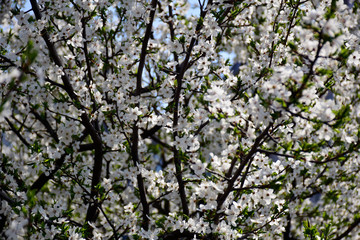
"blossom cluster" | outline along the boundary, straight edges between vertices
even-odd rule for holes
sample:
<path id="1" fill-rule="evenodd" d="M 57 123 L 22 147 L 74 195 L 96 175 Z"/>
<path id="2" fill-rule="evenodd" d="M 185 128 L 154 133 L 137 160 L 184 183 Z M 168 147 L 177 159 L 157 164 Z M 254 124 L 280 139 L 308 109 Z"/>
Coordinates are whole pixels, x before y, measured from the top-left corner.
<path id="1" fill-rule="evenodd" d="M 360 3 L 340 0 L 278 0 L 238 1 L 210 0 L 206 1 L 164 0 L 77 0 L 69 1 L 31 0 L 30 5 L 18 0 L 4 0 L 0 12 L 0 238 L 11 239 L 360 239 L 360 151 Z"/>

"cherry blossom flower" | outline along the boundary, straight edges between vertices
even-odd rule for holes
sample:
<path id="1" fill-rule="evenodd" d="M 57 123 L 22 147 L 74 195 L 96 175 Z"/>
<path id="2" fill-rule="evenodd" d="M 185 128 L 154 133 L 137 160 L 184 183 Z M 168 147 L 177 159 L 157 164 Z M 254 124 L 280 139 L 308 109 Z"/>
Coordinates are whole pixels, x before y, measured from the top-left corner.
<path id="1" fill-rule="evenodd" d="M 7 239 L 240 239 L 317 238 L 329 228 L 336 239 L 356 239 L 359 234 L 358 208 L 359 178 L 360 70 L 359 3 L 346 1 L 287 1 L 273 0 L 251 1 L 162 1 L 126 0 L 54 1 L 40 0 L 32 2 L 5 0 L 0 9 L 0 199 L 0 236 Z"/>

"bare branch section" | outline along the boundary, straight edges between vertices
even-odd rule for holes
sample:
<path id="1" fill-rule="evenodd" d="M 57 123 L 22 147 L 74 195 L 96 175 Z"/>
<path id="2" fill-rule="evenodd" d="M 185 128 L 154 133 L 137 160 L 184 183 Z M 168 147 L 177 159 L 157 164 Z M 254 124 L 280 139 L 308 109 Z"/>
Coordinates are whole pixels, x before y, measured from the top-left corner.
<path id="1" fill-rule="evenodd" d="M 187 50 L 185 58 L 182 63 L 178 67 L 178 72 L 176 77 L 177 83 L 174 98 L 174 103 L 173 126 L 173 140 L 175 141 L 178 136 L 178 132 L 177 128 L 179 119 L 179 102 L 182 89 L 183 79 L 185 73 L 187 69 L 193 49 L 198 38 L 193 37 Z M 175 147 L 173 151 L 175 167 L 176 169 L 176 177 L 178 182 L 179 188 L 179 192 L 181 200 L 184 215 L 189 215 L 189 210 L 186 198 L 185 186 L 182 175 L 182 171 L 180 155 L 179 150 Z M 201 9 L 200 19 L 204 19 L 208 11 L 205 9 Z M 200 20 L 196 27 L 196 32 L 200 31 L 203 26 Z M 211 7 L 213 1 L 209 0 L 207 8 Z"/>
<path id="2" fill-rule="evenodd" d="M 157 0 L 152 0 L 151 4 L 150 19 L 149 23 L 147 25 L 144 38 L 142 42 L 142 46 L 136 81 L 136 85 L 135 94 L 137 96 L 141 94 L 142 88 L 142 75 L 145 64 L 148 43 L 151 36 L 152 26 L 154 20 L 156 9 L 157 4 Z M 141 172 L 137 176 L 138 187 L 140 195 L 140 199 L 143 209 L 143 218 L 142 227 L 146 230 L 148 229 L 149 221 L 149 217 L 150 211 L 148 202 L 146 196 L 144 182 Z M 139 140 L 139 130 L 138 123 L 136 120 L 133 127 L 131 142 L 131 155 L 134 165 L 138 167 L 140 163 L 138 148 Z M 140 107 L 140 103 L 136 103 L 136 107 Z"/>
<path id="3" fill-rule="evenodd" d="M 93 124 L 91 122 L 88 116 L 85 112 L 81 114 L 82 125 L 87 129 L 95 145 L 95 151 L 93 172 L 91 188 L 91 198 L 94 199 L 97 195 L 96 186 L 100 183 L 102 167 L 103 156 L 102 149 L 102 143 L 101 139 L 100 134 Z M 46 43 L 48 49 L 51 57 L 54 62 L 57 66 L 62 67 L 63 65 L 61 60 L 57 52 L 55 45 L 51 42 L 48 34 L 45 28 L 41 34 Z M 68 76 L 65 72 L 62 76 L 62 80 L 64 85 L 65 90 L 73 101 L 76 103 L 75 106 L 79 106 L 80 109 L 85 110 L 83 106 L 81 106 L 79 99 L 75 93 Z M 97 207 L 97 203 L 90 203 L 87 213 L 86 217 L 86 221 L 93 222 L 96 220 L 98 214 Z M 30 0 L 32 8 L 37 20 L 41 19 L 41 13 L 38 4 L 36 0 Z M 64 162 L 63 160 L 58 160 L 54 173 L 59 169 Z M 50 179 L 44 177 L 41 179 Z"/>
<path id="4" fill-rule="evenodd" d="M 336 240 L 340 240 L 350 235 L 349 234 L 349 233 L 358 227 L 359 227 L 360 222 L 360 218 L 356 218 L 346 230 L 347 231 L 345 231 L 341 234 L 335 238 L 333 239 Z"/>
<path id="5" fill-rule="evenodd" d="M 267 135 L 269 130 L 272 126 L 272 124 L 270 124 L 255 140 L 254 144 L 249 152 L 241 162 L 240 165 L 228 183 L 227 187 L 225 188 L 224 193 L 220 194 L 217 199 L 217 210 L 220 210 L 222 206 L 226 199 L 233 190 L 233 189 L 235 182 L 241 174 L 246 165 L 250 162 L 254 155 L 258 150 L 258 147 L 259 149 L 261 143 Z"/>

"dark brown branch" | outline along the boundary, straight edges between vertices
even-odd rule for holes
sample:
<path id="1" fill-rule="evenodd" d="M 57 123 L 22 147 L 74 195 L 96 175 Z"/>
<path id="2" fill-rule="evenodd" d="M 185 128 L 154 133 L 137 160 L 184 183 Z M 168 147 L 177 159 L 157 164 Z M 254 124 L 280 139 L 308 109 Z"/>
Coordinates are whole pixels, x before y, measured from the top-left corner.
<path id="1" fill-rule="evenodd" d="M 267 184 L 259 185 L 248 186 L 246 187 L 235 188 L 232 190 L 237 191 L 249 190 L 254 189 L 267 189 L 271 187 L 270 183 Z"/>
<path id="2" fill-rule="evenodd" d="M 322 45 L 322 38 L 320 38 L 318 41 L 317 51 L 316 52 L 315 57 L 313 61 L 311 61 L 309 68 L 309 73 L 307 74 L 299 88 L 294 92 L 293 93 L 290 97 L 291 100 L 296 101 L 301 98 L 303 90 L 305 89 L 306 85 L 314 73 L 314 67 L 317 60 L 319 58 L 320 52 L 323 46 Z M 321 37 L 323 36 L 319 36 Z"/>
<path id="3" fill-rule="evenodd" d="M 348 236 L 348 234 L 360 224 L 360 218 L 355 218 L 354 222 L 349 226 L 347 230 L 334 239 L 334 240 L 338 240 L 342 239 L 347 236 Z"/>
<path id="4" fill-rule="evenodd" d="M 82 152 L 92 150 L 96 149 L 95 148 L 95 144 L 94 143 L 91 143 L 87 144 L 81 144 L 79 150 L 77 151 Z"/>
<path id="5" fill-rule="evenodd" d="M 47 120 L 46 117 L 43 117 L 38 114 L 35 109 L 32 108 L 30 111 L 35 117 L 37 119 L 42 123 L 48 132 L 54 140 L 58 143 L 59 141 L 58 135 L 57 135 L 56 131 L 52 128 L 50 124 Z"/>
<path id="6" fill-rule="evenodd" d="M 199 237 L 198 234 L 190 232 L 186 230 L 181 232 L 180 230 L 176 230 L 174 231 L 169 233 L 165 233 L 160 239 L 166 240 L 183 239 L 193 239 L 195 235 L 196 236 Z"/>
<path id="7" fill-rule="evenodd" d="M 63 164 L 65 160 L 66 154 L 62 154 L 60 158 L 55 161 L 55 168 L 53 169 L 48 173 L 42 173 L 35 182 L 31 185 L 30 190 L 35 190 L 36 193 L 38 193 L 41 189 L 49 180 L 53 178 L 56 172 L 60 169 Z"/>
<path id="8" fill-rule="evenodd" d="M 96 101 L 91 91 L 90 84 L 94 82 L 91 70 L 90 58 L 89 57 L 87 41 L 84 41 L 83 46 L 83 48 L 87 70 L 87 77 L 85 76 L 86 79 L 88 79 L 87 84 L 89 95 L 93 104 L 92 105 L 94 106 L 92 106 L 94 113 L 96 110 Z M 82 30 L 82 35 L 83 39 L 87 39 L 86 28 L 86 24 L 89 17 L 83 17 L 81 20 L 82 26 L 83 32 Z"/>
<path id="9" fill-rule="evenodd" d="M 99 132 L 99 124 L 97 120 L 92 123 L 88 121 L 88 117 L 82 119 L 87 122 L 85 123 L 91 128 L 90 133 L 94 142 L 94 155 L 95 155 L 93 168 L 92 171 L 92 176 L 91 191 L 90 198 L 96 201 L 91 201 L 89 204 L 86 217 L 86 222 L 95 222 L 99 213 L 98 209 L 101 204 L 95 200 L 98 194 L 97 186 L 101 183 L 101 178 L 103 158 L 102 141 Z M 96 111 L 96 103 L 95 99 L 91 93 L 90 85 L 93 81 L 89 56 L 87 45 L 87 41 L 84 41 L 84 47 L 83 47 L 87 68 L 87 75 L 89 79 L 88 85 L 91 98 L 93 105 L 93 111 Z M 87 18 L 82 18 L 81 23 L 82 21 L 82 29 L 83 27 L 82 35 L 85 40 L 87 38 L 86 31 L 86 22 Z M 93 132 L 91 135 L 91 130 Z"/>
<path id="10" fill-rule="evenodd" d="M 151 5 L 150 18 L 149 22 L 146 27 L 145 34 L 142 44 L 142 46 L 138 68 L 136 83 L 135 95 L 137 96 L 141 94 L 142 86 L 142 75 L 146 57 L 148 43 L 151 36 L 152 26 L 154 20 L 156 9 L 157 4 L 157 0 L 152 0 Z M 142 223 L 142 227 L 146 230 L 148 230 L 149 220 L 148 215 L 149 217 L 150 210 L 149 205 L 147 201 L 144 183 L 144 181 L 141 173 L 138 173 L 137 178 L 138 187 L 140 196 L 140 200 L 143 208 L 143 212 L 142 216 L 143 220 Z M 134 165 L 138 166 L 140 162 L 138 152 L 139 132 L 139 128 L 137 125 L 137 120 L 133 125 L 133 130 L 131 140 L 131 155 Z M 136 106 L 139 107 L 140 103 L 137 103 Z"/>
<path id="11" fill-rule="evenodd" d="M 56 65 L 62 67 L 63 65 L 59 55 L 58 54 L 55 46 L 51 41 L 49 35 L 46 30 L 47 29 L 41 30 L 41 34 L 46 44 L 49 51 L 49 55 Z M 64 88 L 66 92 L 67 92 L 71 99 L 78 102 L 78 98 L 74 92 L 72 85 L 71 86 L 70 80 L 67 74 L 65 74 L 61 77 L 64 84 Z M 30 0 L 30 1 L 32 8 L 37 20 L 40 20 L 42 16 L 40 11 L 39 6 L 36 0 Z"/>
<path id="12" fill-rule="evenodd" d="M 60 158 L 55 161 L 55 168 L 47 175 L 44 173 L 41 174 L 38 178 L 32 185 L 30 188 L 30 190 L 36 190 L 36 192 L 39 192 L 44 185 L 51 179 L 53 178 L 55 174 L 62 166 L 65 160 L 66 154 L 67 153 L 65 153 L 61 155 Z M 83 134 L 80 138 L 80 142 L 84 140 L 88 135 L 88 131 L 85 129 L 82 134 Z"/>
<path id="13" fill-rule="evenodd" d="M 169 144 L 166 143 L 161 140 L 156 136 L 155 135 L 151 135 L 150 138 L 158 143 L 164 147 L 172 151 L 174 151 L 174 147 L 169 145 Z"/>
<path id="14" fill-rule="evenodd" d="M 143 178 L 141 173 L 138 173 L 137 178 L 138 187 L 140 195 L 140 199 L 143 209 L 143 221 L 142 226 L 146 231 L 148 228 L 149 220 L 148 218 L 150 209 L 146 198 L 145 188 Z M 138 127 L 136 122 L 133 127 L 132 141 L 131 148 L 131 155 L 133 162 L 135 166 L 138 166 L 140 161 L 139 159 L 138 150 L 138 140 L 139 142 Z"/>
<path id="15" fill-rule="evenodd" d="M 231 164 L 225 176 L 228 178 L 230 178 L 232 175 L 233 170 L 237 161 L 237 159 L 238 158 L 234 157 L 231 162 Z"/>
<path id="16" fill-rule="evenodd" d="M 95 145 L 95 151 L 94 166 L 93 170 L 91 193 L 93 198 L 97 195 L 96 186 L 100 181 L 101 175 L 102 163 L 102 159 L 103 154 L 102 149 L 102 143 L 101 138 L 99 133 L 92 124 L 87 114 L 83 113 L 81 116 L 82 123 L 89 133 Z M 62 67 L 63 65 L 59 55 L 58 54 L 55 45 L 51 41 L 46 29 L 43 29 L 41 34 L 47 46 L 51 58 L 57 66 Z M 74 91 L 69 78 L 65 72 L 61 77 L 63 82 L 64 88 L 68 95 L 74 102 L 76 107 L 80 109 L 84 110 L 84 108 L 81 104 L 77 96 Z M 97 208 L 96 204 L 90 204 L 87 213 L 86 217 L 86 221 L 95 221 L 97 217 Z M 32 8 L 37 20 L 41 20 L 41 13 L 38 4 L 36 0 L 30 0 Z M 45 181 L 45 182 L 49 179 L 46 175 L 41 182 Z M 65 160 L 59 161 L 58 164 L 62 165 Z M 56 166 L 55 170 L 58 170 L 61 166 Z M 56 172 L 52 171 L 52 175 Z"/>
<path id="17" fill-rule="evenodd" d="M 2 55 L 0 55 L 0 58 L 4 60 L 0 61 L 0 63 L 4 63 L 5 62 L 9 63 L 9 65 L 5 67 L 18 67 L 13 61 L 6 57 Z"/>
<path id="18" fill-rule="evenodd" d="M 151 8 L 149 19 L 149 23 L 147 25 L 144 38 L 142 42 L 142 47 L 141 51 L 140 58 L 137 75 L 136 86 L 135 95 L 139 95 L 141 94 L 142 86 L 142 75 L 146 57 L 148 44 L 149 40 L 151 36 L 152 26 L 154 20 L 156 9 L 157 4 L 157 0 L 152 0 L 151 5 L 152 10 Z"/>
<path id="19" fill-rule="evenodd" d="M 63 85 L 56 82 L 48 78 L 45 78 L 45 81 L 50 83 L 51 85 L 56 86 L 64 90 L 65 90 L 65 87 Z"/>
<path id="20" fill-rule="evenodd" d="M 99 128 L 98 127 L 98 123 L 97 121 L 94 123 L 95 127 L 91 128 L 96 132 L 92 135 L 90 131 L 90 134 L 93 140 L 95 148 L 94 149 L 94 162 L 92 175 L 91 192 L 91 199 L 95 199 L 98 194 L 97 186 L 100 182 L 101 180 L 102 166 L 103 158 L 102 141 L 100 136 L 101 135 L 97 133 Z M 90 202 L 87 212 L 86 218 L 86 222 L 94 222 L 97 218 L 99 212 L 98 211 L 98 205 L 97 201 L 93 202 Z M 84 120 L 88 120 L 88 118 L 84 118 Z M 85 123 L 91 125 L 90 121 L 89 123 Z"/>
<path id="21" fill-rule="evenodd" d="M 179 116 L 179 103 L 182 86 L 182 83 L 184 75 L 189 63 L 191 54 L 197 40 L 197 38 L 193 37 L 187 50 L 185 59 L 183 61 L 177 68 L 177 77 L 176 75 L 177 85 L 174 97 L 174 104 L 173 127 L 174 130 L 173 135 L 174 142 L 178 136 L 178 131 L 174 129 L 176 129 L 178 124 Z M 181 160 L 179 154 L 179 150 L 175 147 L 173 151 L 175 167 L 176 171 L 176 176 L 179 187 L 179 192 L 181 200 L 183 212 L 185 215 L 189 215 L 189 211 L 187 202 L 186 198 L 185 187 L 182 177 Z M 202 23 L 199 22 L 196 27 L 196 32 L 199 32 L 203 26 Z M 200 18 L 204 19 L 207 12 L 205 9 L 205 11 L 201 10 Z M 211 0 L 208 3 L 209 6 L 213 4 Z"/>
<path id="22" fill-rule="evenodd" d="M 223 204 L 230 193 L 233 189 L 234 184 L 237 179 L 241 174 L 244 168 L 252 158 L 255 153 L 257 152 L 260 145 L 263 139 L 267 136 L 268 132 L 272 125 L 271 123 L 255 140 L 255 141 L 251 149 L 244 159 L 242 160 L 240 165 L 229 182 L 223 194 L 220 194 L 217 199 L 217 210 L 220 210 Z"/>
<path id="23" fill-rule="evenodd" d="M 246 177 L 247 177 L 252 163 L 252 158 L 251 158 L 248 163 L 244 174 L 242 176 L 240 182 L 240 188 L 241 190 L 244 186 Z M 239 193 L 241 193 L 240 190 Z"/>
<path id="24" fill-rule="evenodd" d="M 173 20 L 173 13 L 172 6 L 169 5 L 168 8 L 169 12 L 169 16 L 171 20 L 169 21 L 168 22 L 170 33 L 171 38 L 172 42 L 175 41 L 175 30 L 174 28 L 172 18 Z M 174 59 L 177 63 L 179 60 L 178 55 L 175 51 L 173 54 L 174 55 Z"/>
<path id="25" fill-rule="evenodd" d="M 289 37 L 291 32 L 291 28 L 294 27 L 293 22 L 296 16 L 297 12 L 297 11 L 299 8 L 301 4 L 300 1 L 299 1 L 295 7 L 295 9 L 292 16 L 291 17 L 289 24 L 289 26 L 286 36 L 284 40 L 284 45 L 288 44 L 287 43 L 288 37 Z"/>
<path id="26" fill-rule="evenodd" d="M 194 135 L 196 136 L 197 135 L 201 132 L 204 127 L 210 123 L 210 122 L 208 119 L 207 121 L 201 124 L 197 130 Z"/>
<path id="27" fill-rule="evenodd" d="M 287 224 L 285 228 L 285 232 L 283 234 L 283 240 L 292 240 L 291 233 L 291 218 L 290 214 L 287 214 Z"/>
<path id="28" fill-rule="evenodd" d="M 31 146 L 27 141 L 20 133 L 12 123 L 6 116 L 5 118 L 6 122 L 8 123 L 11 129 L 17 136 L 26 147 L 30 148 Z"/>
<path id="29" fill-rule="evenodd" d="M 345 156 L 350 153 L 354 152 L 354 150 L 356 150 L 360 145 L 360 141 L 358 141 L 355 145 L 346 151 L 342 152 L 343 153 L 338 153 L 338 154 L 332 157 L 330 157 L 322 161 L 309 161 L 316 164 L 324 164 L 329 162 L 336 161 L 340 158 Z"/>
<path id="30" fill-rule="evenodd" d="M 247 233 L 245 233 L 242 237 L 238 238 L 238 240 L 247 239 L 249 239 L 249 236 L 253 234 L 256 234 L 256 232 L 262 229 L 266 226 L 270 224 L 273 220 L 273 219 L 277 219 L 279 217 L 285 213 L 283 212 L 287 209 L 285 208 L 284 208 L 280 211 L 273 217 L 260 226 L 254 229 Z"/>
<path id="31" fill-rule="evenodd" d="M 116 228 L 107 215 L 101 206 L 99 206 L 99 208 L 105 218 L 113 231 L 113 235 L 115 240 L 119 239 L 117 235 L 118 235 L 117 232 Z"/>
<path id="32" fill-rule="evenodd" d="M 294 158 L 295 160 L 296 156 L 287 154 L 284 154 L 276 152 L 265 150 L 263 149 L 259 149 L 259 152 L 262 153 L 266 154 L 267 155 L 274 155 L 283 157 Z"/>
<path id="33" fill-rule="evenodd" d="M 140 137 L 144 139 L 151 136 L 156 133 L 156 132 L 162 128 L 162 126 L 160 125 L 155 125 L 155 126 L 148 130 L 143 130 L 143 133 L 139 134 L 142 136 Z"/>
<path id="34" fill-rule="evenodd" d="M 16 203 L 16 201 L 9 196 L 6 192 L 0 191 L 0 199 L 7 201 L 10 205 L 12 205 Z"/>
<path id="35" fill-rule="evenodd" d="M 151 81 L 153 82 L 149 85 L 145 87 L 142 87 L 138 93 L 136 90 L 130 93 L 131 95 L 136 96 L 146 93 L 148 93 L 152 91 L 160 89 L 160 86 L 156 86 L 154 85 L 154 81 Z"/>

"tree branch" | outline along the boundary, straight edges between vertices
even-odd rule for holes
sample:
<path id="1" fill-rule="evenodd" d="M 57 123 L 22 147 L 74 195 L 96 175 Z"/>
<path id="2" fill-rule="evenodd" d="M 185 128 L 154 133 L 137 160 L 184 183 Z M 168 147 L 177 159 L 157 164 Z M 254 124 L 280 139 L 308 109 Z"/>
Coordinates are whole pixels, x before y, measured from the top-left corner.
<path id="1" fill-rule="evenodd" d="M 31 108 L 30 111 L 35 117 L 37 119 L 42 123 L 52 138 L 58 143 L 59 141 L 58 135 L 57 135 L 56 131 L 52 128 L 50 124 L 47 120 L 46 117 L 42 117 L 37 113 L 35 109 Z"/>
<path id="2" fill-rule="evenodd" d="M 334 240 L 338 240 L 343 239 L 343 238 L 348 236 L 349 233 L 357 227 L 360 223 L 360 218 L 355 218 L 354 222 L 349 226 L 347 230 L 334 239 Z"/>
<path id="3" fill-rule="evenodd" d="M 55 168 L 50 171 L 51 172 L 45 173 L 45 172 L 41 174 L 35 182 L 31 185 L 30 190 L 35 190 L 36 193 L 38 193 L 41 189 L 49 180 L 53 178 L 55 174 L 62 166 L 65 160 L 66 154 L 65 152 L 64 154 L 62 154 L 60 158 L 55 161 Z"/>
<path id="4" fill-rule="evenodd" d="M 142 74 L 145 63 L 146 56 L 148 43 L 150 38 L 152 29 L 152 25 L 154 20 L 156 10 L 157 0 L 152 0 L 151 5 L 150 18 L 149 22 L 146 27 L 145 35 L 142 44 L 142 46 L 138 68 L 136 83 L 135 95 L 137 96 L 141 94 L 142 88 Z M 142 227 L 146 230 L 148 230 L 150 209 L 149 210 L 149 205 L 147 201 L 144 183 L 143 178 L 141 173 L 139 172 L 137 176 L 137 180 L 141 203 L 143 208 L 143 216 Z M 138 167 L 140 162 L 138 152 L 139 132 L 139 128 L 137 125 L 137 119 L 133 125 L 133 130 L 131 140 L 131 155 L 134 165 Z M 141 105 L 137 102 L 136 106 L 138 107 Z"/>
<path id="5" fill-rule="evenodd" d="M 101 139 L 100 134 L 91 123 L 89 117 L 84 111 L 81 116 L 82 123 L 89 133 L 95 145 L 95 151 L 94 166 L 93 171 L 91 192 L 94 198 L 97 194 L 95 187 L 100 182 L 102 165 L 102 158 L 103 154 L 102 149 L 102 143 Z M 59 55 L 58 54 L 55 45 L 51 41 L 45 28 L 41 33 L 44 40 L 47 46 L 51 58 L 57 66 L 62 67 L 63 65 Z M 82 110 L 85 110 L 74 91 L 69 78 L 65 72 L 61 77 L 64 85 L 64 88 L 67 93 L 74 102 L 76 107 Z M 90 204 L 87 213 L 86 217 L 86 221 L 95 221 L 97 217 L 97 206 Z M 36 0 L 30 0 L 32 8 L 37 20 L 40 20 L 42 16 L 40 11 L 39 6 Z M 61 166 L 64 161 L 61 157 L 58 162 Z M 44 181 L 49 179 L 48 176 L 43 176 L 42 179 L 45 179 L 41 183 Z M 56 167 L 55 170 L 57 170 L 61 167 Z M 37 190 L 40 190 L 36 184 Z M 51 174 L 55 173 L 53 170 Z"/>
<path id="6" fill-rule="evenodd" d="M 173 128 L 174 130 L 173 135 L 174 142 L 178 136 L 178 131 L 176 129 L 178 124 L 179 116 L 179 104 L 183 78 L 189 62 L 192 50 L 195 45 L 197 38 L 193 37 L 187 50 L 185 59 L 183 61 L 177 68 L 177 74 L 176 78 L 177 82 L 177 86 L 175 91 L 174 100 Z M 176 176 L 179 187 L 179 192 L 181 200 L 184 215 L 189 215 L 189 211 L 186 198 L 185 187 L 182 177 L 181 160 L 179 156 L 179 150 L 175 147 L 173 151 L 175 167 L 176 171 Z M 204 19 L 207 12 L 207 10 L 201 10 L 200 18 Z M 200 31 L 203 25 L 199 21 L 196 27 L 196 32 Z M 208 2 L 208 6 L 212 5 L 212 0 Z"/>
<path id="7" fill-rule="evenodd" d="M 154 20 L 156 9 L 157 4 L 157 0 L 152 0 L 151 5 L 151 9 L 149 18 L 150 18 L 149 22 L 147 25 L 144 38 L 142 42 L 142 46 L 138 68 L 135 95 L 137 96 L 141 94 L 142 88 L 142 75 L 145 63 L 146 56 L 148 43 L 151 36 L 152 26 Z"/>
<path id="8" fill-rule="evenodd" d="M 6 116 L 5 118 L 6 122 L 8 123 L 11 129 L 17 136 L 26 147 L 30 148 L 31 146 L 31 144 L 27 142 L 27 141 L 20 133 L 12 123 Z"/>
<path id="9" fill-rule="evenodd" d="M 223 194 L 219 194 L 218 198 L 217 199 L 217 210 L 219 211 L 228 196 L 233 189 L 234 184 L 237 179 L 241 174 L 244 168 L 252 158 L 255 153 L 257 152 L 262 140 L 266 137 L 269 130 L 273 124 L 271 123 L 255 140 L 255 141 L 250 151 L 246 156 L 244 160 L 243 160 L 231 179 L 228 184 Z"/>

